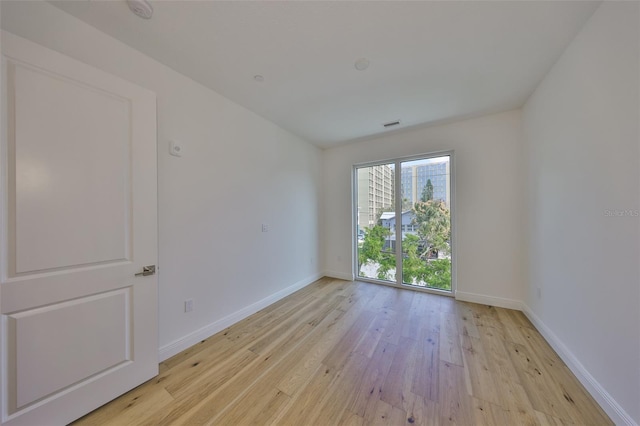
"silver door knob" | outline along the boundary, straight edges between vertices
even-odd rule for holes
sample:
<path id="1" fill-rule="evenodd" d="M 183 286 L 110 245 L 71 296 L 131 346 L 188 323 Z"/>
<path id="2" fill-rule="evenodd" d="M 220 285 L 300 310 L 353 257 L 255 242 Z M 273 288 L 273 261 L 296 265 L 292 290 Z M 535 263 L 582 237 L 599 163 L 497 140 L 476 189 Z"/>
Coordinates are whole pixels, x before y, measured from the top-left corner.
<path id="1" fill-rule="evenodd" d="M 148 266 L 144 266 L 142 272 L 136 273 L 135 276 L 145 276 L 154 275 L 156 271 L 156 266 L 154 265 L 150 265 Z"/>

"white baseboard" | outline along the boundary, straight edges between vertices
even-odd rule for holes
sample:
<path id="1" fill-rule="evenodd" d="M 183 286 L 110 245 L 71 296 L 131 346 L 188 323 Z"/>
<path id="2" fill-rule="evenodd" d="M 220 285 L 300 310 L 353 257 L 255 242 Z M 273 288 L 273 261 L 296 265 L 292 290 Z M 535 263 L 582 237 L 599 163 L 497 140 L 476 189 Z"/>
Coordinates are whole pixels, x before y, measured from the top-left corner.
<path id="1" fill-rule="evenodd" d="M 541 320 L 526 304 L 522 304 L 522 310 L 529 319 L 569 368 L 587 390 L 603 409 L 616 425 L 639 426 L 592 375 L 588 371 L 580 362 L 577 358 L 562 342 Z"/>
<path id="2" fill-rule="evenodd" d="M 456 300 L 481 304 L 503 308 L 517 310 L 522 310 L 522 302 L 516 300 L 504 298 L 489 296 L 466 292 L 456 291 L 455 296 Z"/>
<path id="3" fill-rule="evenodd" d="M 354 279 L 353 273 L 349 274 L 341 272 L 333 271 L 324 271 L 323 275 L 327 277 L 340 279 L 349 281 L 353 281 Z"/>
<path id="4" fill-rule="evenodd" d="M 321 278 L 324 275 L 319 273 L 299 281 L 292 285 L 227 316 L 218 320 L 180 338 L 164 346 L 159 349 L 159 360 L 163 361 L 234 324 L 306 286 Z"/>

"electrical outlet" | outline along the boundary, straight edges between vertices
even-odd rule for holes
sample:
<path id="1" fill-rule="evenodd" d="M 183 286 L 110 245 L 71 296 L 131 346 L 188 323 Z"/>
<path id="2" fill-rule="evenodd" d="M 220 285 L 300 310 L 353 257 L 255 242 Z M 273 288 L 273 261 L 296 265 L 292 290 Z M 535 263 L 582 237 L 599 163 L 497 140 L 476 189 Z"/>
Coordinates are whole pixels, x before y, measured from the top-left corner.
<path id="1" fill-rule="evenodd" d="M 268 224 L 262 224 L 262 232 L 269 232 L 269 228 Z"/>
<path id="2" fill-rule="evenodd" d="M 539 287 L 537 287 L 537 298 L 540 299 L 541 297 L 541 288 Z"/>
<path id="3" fill-rule="evenodd" d="M 186 299 L 184 303 L 184 309 L 185 313 L 187 313 L 193 311 L 194 307 L 194 300 L 192 299 Z"/>

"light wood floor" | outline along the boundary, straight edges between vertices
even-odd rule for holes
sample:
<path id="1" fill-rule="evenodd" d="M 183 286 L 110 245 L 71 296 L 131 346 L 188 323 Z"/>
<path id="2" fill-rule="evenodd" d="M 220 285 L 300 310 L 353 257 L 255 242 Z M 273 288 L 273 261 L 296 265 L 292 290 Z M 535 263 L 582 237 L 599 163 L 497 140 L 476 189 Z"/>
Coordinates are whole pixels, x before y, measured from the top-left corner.
<path id="1" fill-rule="evenodd" d="M 325 278 L 162 363 L 159 376 L 79 420 L 76 424 L 151 425 L 185 424 L 246 425 L 428 425 L 447 424 L 470 425 L 586 424 L 603 425 L 612 423 L 522 313 L 488 306 L 459 302 L 451 298 L 359 282 L 349 282 Z"/>

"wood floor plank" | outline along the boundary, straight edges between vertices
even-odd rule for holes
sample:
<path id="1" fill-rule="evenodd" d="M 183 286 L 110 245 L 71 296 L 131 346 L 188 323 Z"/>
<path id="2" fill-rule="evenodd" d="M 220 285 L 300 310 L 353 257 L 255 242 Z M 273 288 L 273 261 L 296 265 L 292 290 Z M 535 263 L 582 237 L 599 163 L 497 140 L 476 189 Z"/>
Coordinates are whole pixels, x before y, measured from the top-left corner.
<path id="1" fill-rule="evenodd" d="M 304 355 L 291 360 L 288 364 L 289 368 L 283 375 L 278 382 L 277 387 L 287 394 L 293 396 L 302 385 L 305 384 L 310 375 L 320 364 L 335 348 L 338 342 L 345 339 L 343 337 L 359 318 L 363 311 L 363 305 L 354 305 L 348 312 L 344 312 L 338 309 L 330 314 L 327 318 L 324 328 L 320 328 L 321 332 L 315 333 L 316 339 L 308 339 L 305 345 L 300 348 L 298 355 Z M 340 360 L 334 360 L 336 364 L 340 364 Z M 343 350 L 341 356 L 347 353 Z M 334 364 L 333 369 L 337 369 Z M 339 358 L 343 360 L 346 358 Z"/>
<path id="2" fill-rule="evenodd" d="M 260 356 L 246 349 L 242 352 L 253 356 L 245 355 L 240 361 L 230 365 L 224 365 L 234 361 L 236 357 L 232 356 L 227 360 L 223 359 L 220 365 L 212 369 L 216 374 L 213 378 L 205 374 L 198 378 L 191 392 L 183 392 L 175 395 L 179 404 L 159 411 L 160 418 L 153 421 L 157 424 L 170 424 L 174 422 L 182 422 L 194 424 L 203 424 L 208 419 L 214 418 L 219 415 L 240 396 L 239 392 L 250 388 L 257 378 L 279 361 L 278 355 L 291 350 L 290 343 L 299 341 L 300 337 L 307 334 L 310 326 L 304 322 L 274 340 L 265 355 Z M 169 413 L 162 413 L 168 409 Z"/>
<path id="3" fill-rule="evenodd" d="M 289 402 L 291 398 L 276 388 L 271 388 L 257 397 L 253 393 L 249 402 L 246 397 L 236 403 L 222 415 L 208 422 L 209 424 L 234 426 L 239 425 L 258 425 L 267 424 L 271 418 L 275 415 Z"/>
<path id="4" fill-rule="evenodd" d="M 440 359 L 448 363 L 455 364 L 459 366 L 463 366 L 463 359 L 460 344 L 460 336 L 458 332 L 456 316 L 448 312 L 441 312 L 440 317 L 440 346 Z"/>
<path id="5" fill-rule="evenodd" d="M 349 287 L 350 292 L 346 294 L 343 290 L 342 293 L 345 297 L 345 298 L 337 309 L 346 312 L 350 311 L 353 306 L 360 307 L 366 306 L 371 310 L 371 302 L 377 294 L 377 286 L 359 282 L 355 282 L 353 286 Z"/>
<path id="6" fill-rule="evenodd" d="M 376 403 L 375 410 L 372 416 L 368 420 L 367 424 L 373 426 L 378 426 L 399 425 L 407 423 L 407 416 L 405 412 L 379 399 Z"/>
<path id="7" fill-rule="evenodd" d="M 536 425 L 536 418 L 535 411 L 529 399 L 527 394 L 522 386 L 514 381 L 506 385 L 501 388 L 502 399 L 501 404 L 504 409 L 504 416 L 507 420 L 507 424 L 528 425 Z"/>
<path id="8" fill-rule="evenodd" d="M 241 339 L 250 340 L 252 336 L 260 335 L 258 330 L 269 330 L 273 325 L 278 323 L 281 318 L 285 318 L 289 315 L 296 312 L 318 298 L 312 294 L 308 294 L 301 299 L 295 298 L 286 298 L 278 302 L 277 307 L 272 305 L 266 308 L 260 316 L 252 315 L 233 325 L 224 330 L 220 333 L 232 341 L 236 341 Z"/>
<path id="9" fill-rule="evenodd" d="M 201 351 L 209 348 L 218 344 L 223 341 L 229 341 L 222 333 L 218 333 L 208 338 L 203 340 L 174 356 L 160 363 L 161 367 L 168 370 L 173 368 L 177 365 L 181 363 L 186 359 L 191 357 Z"/>
<path id="10" fill-rule="evenodd" d="M 522 321 L 514 321 L 514 318 L 518 318 L 520 317 L 509 314 L 509 310 L 503 309 L 498 309 L 497 314 L 500 319 L 505 333 L 504 340 L 523 345 L 526 345 L 530 337 L 528 336 L 533 332 L 537 332 L 532 328 L 524 326 Z"/>
<path id="11" fill-rule="evenodd" d="M 511 358 L 516 366 L 521 382 L 534 409 L 562 419 L 570 420 L 581 415 L 577 409 L 573 399 L 564 389 L 556 379 L 544 366 L 534 353 L 528 348 L 522 345 L 514 344 L 510 344 L 510 350 Z M 595 419 L 593 420 L 585 421 L 584 424 L 601 424 L 601 420 Z"/>
<path id="12" fill-rule="evenodd" d="M 254 405 L 258 404 L 264 394 L 271 392 L 274 385 L 279 379 L 288 372 L 292 363 L 297 360 L 298 353 L 294 351 L 290 351 L 286 356 L 282 357 L 260 377 L 255 381 L 251 387 L 238 394 L 241 396 L 234 402 L 230 406 L 228 410 L 241 410 L 248 405 Z M 290 342 L 298 341 L 306 332 L 291 335 Z M 299 343 L 299 345 L 312 344 L 314 340 L 308 338 L 306 343 Z M 228 414 L 224 411 L 223 418 Z M 304 325 L 310 327 L 309 323 Z"/>
<path id="13" fill-rule="evenodd" d="M 382 338 L 382 334 L 375 328 L 375 324 L 372 323 L 362 337 L 353 350 L 354 353 L 357 353 L 369 358 L 372 356 L 375 349 Z"/>
<path id="14" fill-rule="evenodd" d="M 324 425 L 332 425 L 337 424 L 342 417 L 347 408 L 350 398 L 361 383 L 364 372 L 370 359 L 359 354 L 353 353 L 346 362 L 343 369 L 339 372 L 335 378 L 326 390 L 324 397 L 319 401 L 315 408 L 311 413 L 310 418 L 311 424 Z"/>
<path id="15" fill-rule="evenodd" d="M 502 336 L 504 335 L 503 328 L 503 324 L 500 320 L 499 315 L 496 308 L 492 306 L 489 306 L 472 303 L 464 304 L 469 307 L 473 315 L 474 323 L 478 329 L 485 328 L 492 328 Z"/>
<path id="16" fill-rule="evenodd" d="M 474 318 L 474 312 L 469 303 L 461 302 L 458 306 L 457 312 L 458 320 L 458 330 L 459 334 L 476 338 L 480 338 L 480 334 L 476 325 Z"/>
<path id="17" fill-rule="evenodd" d="M 374 320 L 372 324 L 375 329 L 381 336 L 385 341 L 392 343 L 397 344 L 397 341 L 393 343 L 394 336 L 394 332 L 398 318 L 398 313 L 394 310 L 384 308 L 378 311 Z"/>
<path id="18" fill-rule="evenodd" d="M 376 285 L 375 292 L 372 299 L 367 303 L 369 309 L 373 311 L 379 311 L 387 309 L 391 306 L 393 306 L 394 290 L 393 288 L 381 285 Z"/>
<path id="19" fill-rule="evenodd" d="M 408 315 L 409 320 L 404 323 L 401 333 L 402 336 L 418 340 L 420 331 L 422 327 L 422 322 L 424 319 L 424 313 L 425 307 L 423 303 L 424 299 L 420 297 L 413 297 L 409 308 Z"/>
<path id="20" fill-rule="evenodd" d="M 183 388 L 175 395 L 176 403 L 163 406 L 151 413 L 145 423 L 149 425 L 169 425 L 174 423 L 183 418 L 189 411 L 211 395 L 215 394 L 217 390 L 224 386 L 259 358 L 256 354 L 247 350 L 239 352 L 229 359 L 221 361 L 220 365 L 202 375 L 187 388 Z M 224 408 L 216 405 L 217 410 Z"/>
<path id="21" fill-rule="evenodd" d="M 475 424 L 471 398 L 467 390 L 465 379 L 464 367 L 444 361 L 440 361 L 439 384 L 439 413 L 440 423 L 444 425 L 470 425 Z"/>
<path id="22" fill-rule="evenodd" d="M 492 403 L 499 404 L 500 400 L 500 395 L 496 380 L 495 373 L 489 367 L 489 362 L 485 353 L 481 339 L 477 339 L 466 335 L 461 336 L 465 366 L 469 374 L 471 382 L 472 395 L 476 397 Z"/>
<path id="23" fill-rule="evenodd" d="M 79 425 L 91 426 L 133 424 L 141 424 L 148 415 L 149 410 L 153 410 L 155 407 L 170 404 L 174 399 L 164 388 L 155 386 L 149 387 L 141 386 L 131 391 L 101 408 L 83 417 L 76 422 Z"/>
<path id="24" fill-rule="evenodd" d="M 293 398 L 291 402 L 277 419 L 274 424 L 297 425 L 309 424 L 309 420 L 308 415 L 322 398 L 331 383 L 334 381 L 338 371 L 328 368 L 322 364 L 318 364 L 307 385 Z"/>
<path id="25" fill-rule="evenodd" d="M 390 318 L 394 319 L 385 327 L 385 331 L 382 338 L 394 344 L 398 344 L 399 340 L 411 319 L 411 308 L 416 292 L 397 292 L 392 299 L 391 297 L 391 303 L 386 306 L 387 310 L 395 314 Z"/>
<path id="26" fill-rule="evenodd" d="M 279 301 L 276 307 L 269 306 L 262 311 L 260 316 L 252 315 L 218 333 L 223 335 L 233 342 L 237 342 L 240 344 L 248 344 L 259 337 L 263 336 L 263 332 L 279 324 L 283 318 L 288 318 L 313 304 L 320 303 L 321 297 L 311 294 L 306 294 L 300 298 L 288 298 Z"/>
<path id="27" fill-rule="evenodd" d="M 491 327 L 484 329 L 480 339 L 484 346 L 488 362 L 494 374 L 500 395 L 500 404 L 504 410 L 503 416 L 507 419 L 507 424 L 531 425 L 536 423 L 534 410 L 523 388 L 520 384 L 518 374 L 509 356 L 506 346 L 506 341 L 502 339 L 500 333 Z"/>
<path id="28" fill-rule="evenodd" d="M 479 426 L 509 425 L 510 424 L 504 414 L 504 410 L 500 407 L 492 403 L 473 397 L 474 423 Z"/>
<path id="29" fill-rule="evenodd" d="M 387 425 L 611 425 L 610 420 L 558 356 L 521 312 L 458 301 L 449 297 L 364 283 L 324 278 L 161 363 L 158 376 L 79 420 L 77 425 L 232 425 L 317 426 L 382 424 Z"/>
<path id="30" fill-rule="evenodd" d="M 506 345 L 506 341 L 502 338 L 502 334 L 491 327 L 483 329 L 479 340 L 482 344 L 486 357 L 486 361 L 494 374 L 496 381 L 499 386 L 503 386 L 515 381 L 519 383 L 518 375 L 507 350 Z"/>
<path id="31" fill-rule="evenodd" d="M 249 390 L 261 377 L 278 364 L 282 362 L 284 357 L 292 352 L 295 347 L 303 342 L 302 336 L 310 336 L 318 327 L 314 327 L 312 333 L 307 333 L 308 324 L 300 324 L 295 331 L 291 332 L 274 342 L 270 350 L 265 354 L 256 358 L 244 369 L 236 374 L 221 386 L 219 386 L 197 404 L 188 410 L 179 420 L 185 424 L 203 424 L 221 414 L 242 395 Z"/>
<path id="32" fill-rule="evenodd" d="M 207 393 L 216 387 L 221 385 L 231 378 L 257 359 L 260 358 L 259 355 L 245 349 L 246 350 L 236 350 L 224 353 L 222 357 L 216 358 L 219 362 L 206 362 L 207 369 L 199 369 L 200 365 L 193 364 L 191 367 L 194 374 L 190 374 L 183 379 L 179 376 L 179 381 L 171 381 L 164 385 L 165 389 L 177 399 L 181 401 L 193 397 L 194 388 L 198 390 L 198 394 L 203 395 Z"/>
<path id="33" fill-rule="evenodd" d="M 376 403 L 380 398 L 383 385 L 388 373 L 396 351 L 397 346 L 385 341 L 380 341 L 376 348 L 366 369 L 359 387 L 354 392 L 349 401 L 348 410 L 359 416 L 364 418 L 365 413 L 373 411 Z"/>
<path id="34" fill-rule="evenodd" d="M 441 296 L 428 295 L 428 298 L 419 298 L 424 300 L 423 302 L 424 308 L 423 312 L 423 316 L 421 320 L 421 327 L 426 330 L 430 332 L 439 333 L 441 332 L 441 312 L 439 309 L 439 304 L 433 302 L 433 297 L 443 297 Z"/>
<path id="35" fill-rule="evenodd" d="M 410 425 L 427 426 L 437 426 L 440 424 L 439 409 L 439 403 L 410 392 L 406 394 L 405 403 L 405 411 L 407 415 L 407 419 L 406 424 Z"/>
<path id="36" fill-rule="evenodd" d="M 421 335 L 418 341 L 418 356 L 416 368 L 412 377 L 412 381 L 411 392 L 418 395 L 433 401 L 438 401 L 438 375 L 440 362 L 439 353 L 439 333 L 432 332 L 427 330 L 422 330 Z"/>
<path id="37" fill-rule="evenodd" d="M 400 409 L 404 409 L 404 394 L 411 390 L 411 384 L 413 380 L 414 366 L 416 365 L 418 356 L 417 354 L 418 350 L 416 341 L 408 338 L 402 337 L 398 345 L 388 373 L 383 384 L 380 399 L 390 405 Z"/>
<path id="38" fill-rule="evenodd" d="M 441 312 L 450 313 L 455 314 L 458 308 L 460 302 L 457 302 L 454 298 L 448 297 L 437 297 L 437 301 Z"/>
<path id="39" fill-rule="evenodd" d="M 509 324 L 513 324 L 518 327 L 522 327 L 534 330 L 536 329 L 523 312 L 513 310 L 509 309 L 500 308 L 496 308 L 499 317 L 503 325 Z"/>
<path id="40" fill-rule="evenodd" d="M 536 421 L 538 425 L 543 426 L 566 426 L 568 423 L 561 420 L 557 418 L 541 412 L 535 410 Z"/>
<path id="41" fill-rule="evenodd" d="M 216 423 L 222 422 L 222 423 L 237 424 L 250 423 L 248 417 L 245 421 L 238 423 L 240 415 L 245 416 L 244 412 L 250 407 L 255 412 L 267 411 L 264 407 L 268 407 L 275 413 L 279 412 L 281 407 L 284 410 L 291 397 L 274 386 L 278 378 L 289 368 L 286 360 L 290 357 L 280 358 L 274 353 L 273 355 L 274 363 L 265 369 L 263 375 L 259 376 L 249 387 L 232 392 L 237 398 L 220 411 L 218 415 L 211 419 Z M 309 324 L 302 324 L 298 332 L 291 335 L 287 342 L 292 342 L 299 339 L 307 333 L 311 327 Z M 286 348 L 287 344 L 281 346 L 282 349 Z M 264 424 L 264 420 L 260 423 Z M 294 354 L 289 353 L 290 356 Z"/>
<path id="42" fill-rule="evenodd" d="M 552 349 L 544 340 L 540 334 L 536 332 L 529 333 L 529 338 L 526 346 L 535 354 L 540 362 L 544 367 L 554 378 L 562 394 L 569 406 L 593 420 L 593 424 L 601 424 L 606 421 L 607 417 L 603 410 L 598 406 L 588 394 L 582 385 Z"/>
<path id="43" fill-rule="evenodd" d="M 262 331 L 254 338 L 249 350 L 258 354 L 263 354 L 275 339 L 288 329 L 290 329 L 300 323 L 307 323 L 309 328 L 313 327 L 323 320 L 340 302 L 342 298 L 336 297 L 329 300 L 318 298 L 309 304 L 303 309 L 299 309 L 295 312 L 290 314 L 286 319 L 281 319 L 277 325 L 273 325 L 269 330 Z"/>
<path id="44" fill-rule="evenodd" d="M 231 361 L 233 357 L 243 353 L 235 344 L 227 339 L 217 341 L 215 344 L 210 344 L 206 349 L 202 350 L 183 360 L 172 368 L 159 375 L 156 379 L 158 383 L 162 383 L 165 389 L 172 395 L 177 396 L 182 388 L 191 388 L 194 382 L 201 378 L 204 374 L 208 374 L 221 368 L 219 359 Z M 249 354 L 245 354 L 250 358 L 255 358 Z"/>
<path id="45" fill-rule="evenodd" d="M 329 352 L 322 362 L 326 366 L 336 369 L 341 369 L 349 357 L 353 350 L 366 335 L 369 326 L 376 316 L 372 311 L 363 311 L 351 327 L 333 347 L 333 350 Z"/>
<path id="46" fill-rule="evenodd" d="M 338 424 L 338 426 L 363 426 L 364 424 L 364 418 L 361 417 L 347 410 L 344 413 Z"/>

